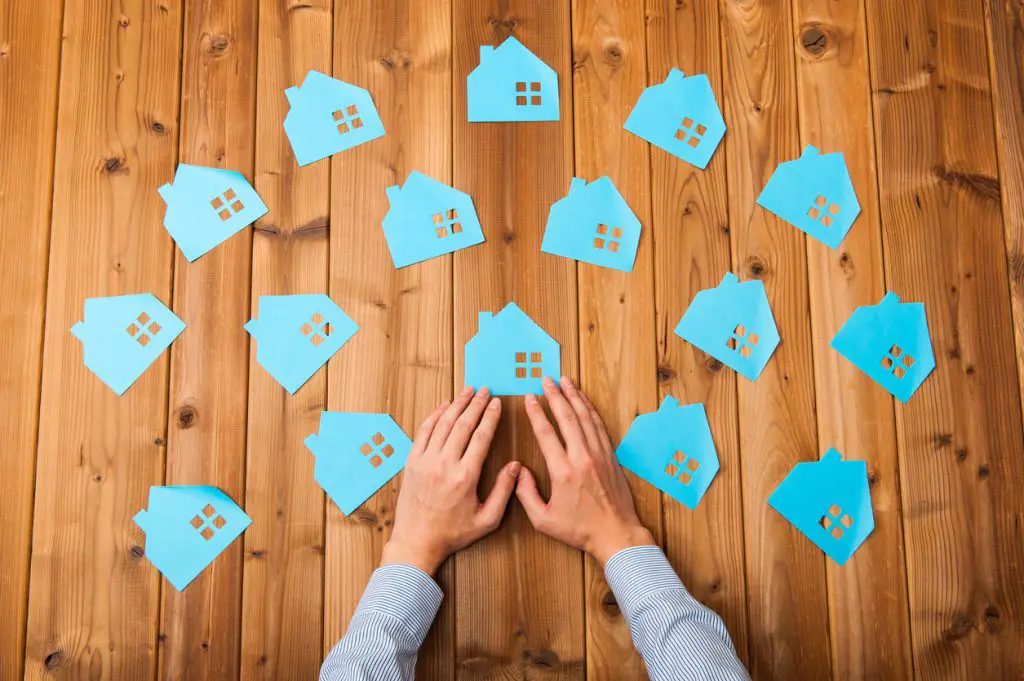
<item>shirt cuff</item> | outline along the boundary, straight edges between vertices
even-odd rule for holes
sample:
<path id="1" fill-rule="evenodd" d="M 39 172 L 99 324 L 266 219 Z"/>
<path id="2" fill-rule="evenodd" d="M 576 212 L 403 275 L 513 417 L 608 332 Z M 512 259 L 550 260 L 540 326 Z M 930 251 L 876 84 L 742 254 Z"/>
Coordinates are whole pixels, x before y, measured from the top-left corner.
<path id="1" fill-rule="evenodd" d="M 613 592 L 620 608 L 627 620 L 631 620 L 639 605 L 652 594 L 668 590 L 678 590 L 687 591 L 660 548 L 656 546 L 639 546 L 624 549 L 614 554 L 607 562 L 605 568 L 605 578 Z"/>
<path id="2" fill-rule="evenodd" d="M 372 612 L 386 615 L 400 622 L 411 634 L 417 646 L 421 645 L 435 617 L 443 599 L 443 593 L 435 581 L 420 569 L 405 564 L 393 564 L 383 566 L 374 571 L 354 615 Z"/>

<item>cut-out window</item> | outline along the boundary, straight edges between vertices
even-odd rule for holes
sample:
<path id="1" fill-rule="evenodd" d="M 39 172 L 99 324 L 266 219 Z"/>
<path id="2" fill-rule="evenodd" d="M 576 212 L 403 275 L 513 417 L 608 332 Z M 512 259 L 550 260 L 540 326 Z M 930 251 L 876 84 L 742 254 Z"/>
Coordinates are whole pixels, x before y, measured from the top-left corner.
<path id="1" fill-rule="evenodd" d="M 697 148 L 702 140 L 707 131 L 706 127 L 689 117 L 685 117 L 681 123 L 677 131 L 675 136 L 677 140 L 687 143 L 691 148 Z"/>
<path id="2" fill-rule="evenodd" d="M 361 116 L 356 105 L 352 104 L 333 113 L 333 118 L 339 134 L 345 134 L 353 130 L 363 127 Z"/>
<path id="3" fill-rule="evenodd" d="M 689 485 L 701 464 L 695 457 L 689 456 L 678 450 L 674 452 L 670 461 L 665 468 L 665 473 L 673 479 L 677 479 L 685 485 Z"/>
<path id="4" fill-rule="evenodd" d="M 726 341 L 726 346 L 731 350 L 737 351 L 742 357 L 749 358 L 752 354 L 754 349 L 758 344 L 760 340 L 759 335 L 751 332 L 744 325 L 737 325 L 730 336 Z"/>
<path id="5" fill-rule="evenodd" d="M 882 368 L 889 372 L 898 379 L 902 379 L 906 374 L 908 369 L 913 366 L 915 362 L 915 358 L 897 345 L 894 344 L 882 359 L 881 364 Z"/>
<path id="6" fill-rule="evenodd" d="M 606 249 L 613 253 L 618 253 L 623 235 L 623 229 L 619 227 L 610 227 L 602 223 L 597 225 L 595 237 L 593 243 L 594 248 L 600 250 Z"/>
<path id="7" fill-rule="evenodd" d="M 542 378 L 542 353 L 538 352 L 515 352 L 515 374 L 516 378 L 524 379 L 528 377 L 533 378 Z"/>
<path id="8" fill-rule="evenodd" d="M 834 218 L 840 211 L 840 205 L 831 202 L 823 195 L 818 195 L 815 200 L 813 205 L 808 209 L 807 216 L 814 220 L 819 221 L 824 227 L 830 227 Z"/>
<path id="9" fill-rule="evenodd" d="M 228 523 L 222 516 L 217 514 L 216 510 L 211 504 L 207 504 L 189 523 L 200 535 L 204 540 L 208 541 L 214 537 L 217 531 L 223 528 Z"/>
<path id="10" fill-rule="evenodd" d="M 233 189 L 229 189 L 212 199 L 210 204 L 222 221 L 226 221 L 244 209 L 244 205 L 241 200 L 237 199 L 237 195 Z"/>
<path id="11" fill-rule="evenodd" d="M 329 322 L 318 312 L 310 318 L 308 322 L 304 323 L 300 329 L 301 333 L 308 338 L 315 347 L 319 347 L 331 334 L 333 330 Z"/>
<path id="12" fill-rule="evenodd" d="M 432 218 L 438 238 L 444 238 L 453 235 L 460 234 L 463 230 L 457 209 L 452 208 L 445 211 L 433 214 Z"/>
<path id="13" fill-rule="evenodd" d="M 126 331 L 141 347 L 146 347 L 153 338 L 161 331 L 162 327 L 147 314 L 144 312 L 138 316 L 136 320 L 127 327 Z"/>
<path id="14" fill-rule="evenodd" d="M 518 81 L 515 86 L 516 96 L 516 106 L 538 106 L 542 104 L 541 82 L 534 82 Z"/>
<path id="15" fill-rule="evenodd" d="M 376 432 L 370 439 L 370 441 L 363 444 L 359 450 L 374 468 L 378 468 L 383 462 L 386 459 L 393 455 L 395 451 L 393 446 L 386 442 L 385 436 L 380 432 Z"/>
<path id="16" fill-rule="evenodd" d="M 819 520 L 818 523 L 829 535 L 838 540 L 842 538 L 845 531 L 852 527 L 854 520 L 850 515 L 843 513 L 842 509 L 836 504 L 832 504 L 826 512 Z"/>

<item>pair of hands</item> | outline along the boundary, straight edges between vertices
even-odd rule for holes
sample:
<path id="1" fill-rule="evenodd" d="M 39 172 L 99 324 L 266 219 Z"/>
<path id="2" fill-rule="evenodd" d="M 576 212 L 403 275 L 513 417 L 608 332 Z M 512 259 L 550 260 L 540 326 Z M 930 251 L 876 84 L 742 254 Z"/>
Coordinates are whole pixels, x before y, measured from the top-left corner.
<path id="1" fill-rule="evenodd" d="M 525 396 L 526 411 L 551 477 L 551 498 L 546 503 L 540 495 L 533 474 L 516 460 L 506 465 L 499 474 L 487 499 L 481 503 L 477 494 L 478 481 L 501 415 L 501 402 L 485 388 L 475 392 L 468 386 L 453 402 L 440 405 L 420 426 L 407 461 L 392 534 L 383 552 L 382 564 L 409 564 L 433 575 L 447 557 L 497 529 L 513 492 L 518 496 L 535 530 L 590 554 L 603 566 L 613 554 L 626 547 L 653 544 L 653 538 L 637 519 L 632 496 L 603 422 L 587 396 L 563 376 L 559 385 L 545 376 L 542 386 L 559 430 L 555 430 L 535 395 Z"/>

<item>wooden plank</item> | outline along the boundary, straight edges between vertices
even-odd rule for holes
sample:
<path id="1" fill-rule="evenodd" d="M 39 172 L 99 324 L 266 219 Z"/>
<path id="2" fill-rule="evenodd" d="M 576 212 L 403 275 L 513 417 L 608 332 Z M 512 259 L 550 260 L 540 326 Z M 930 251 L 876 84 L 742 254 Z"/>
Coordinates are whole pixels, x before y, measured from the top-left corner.
<path id="1" fill-rule="evenodd" d="M 7 615 L 0 620 L 0 679 L 22 676 L 27 601 L 44 314 L 59 71 L 62 4 L 15 0 L 0 10 L 0 139 L 4 139 L 5 161 L 0 167 L 0 224 L 9 226 L 0 245 L 0 289 L 7 293 L 0 302 L 0 410 L 9 415 L 0 443 L 0 480 L 4 480 L 4 492 L 0 499 L 0 517 L 4 518 L 5 540 L 0 546 L 0 565 L 6 566 L 0 579 L 0 600 Z"/>
<path id="2" fill-rule="evenodd" d="M 884 252 L 887 283 L 906 300 L 925 301 L 937 367 L 907 405 L 897 407 L 897 443 L 899 447 L 914 665 L 917 678 L 1009 678 L 1024 668 L 1024 548 L 1020 541 L 1020 519 L 1024 513 L 1024 440 L 1016 382 L 1004 236 L 1000 207 L 984 20 L 979 2 L 958 0 L 893 4 L 871 0 L 867 6 Z"/>
<path id="3" fill-rule="evenodd" d="M 661 396 L 673 395 L 685 403 L 704 403 L 722 468 L 695 512 L 666 497 L 664 501 L 665 551 L 691 593 L 722 616 L 742 661 L 748 661 L 747 600 L 743 529 L 743 515 L 735 373 L 675 335 L 673 330 L 698 291 L 716 286 L 731 267 L 725 147 L 730 144 L 729 132 L 705 171 L 696 168 L 655 147 L 651 147 L 652 209 L 655 262 L 657 365 Z M 689 75 L 706 73 L 721 105 L 723 101 L 719 0 L 702 0 L 681 4 L 671 0 L 647 1 L 648 84 L 662 83 L 674 66 Z"/>
<path id="4" fill-rule="evenodd" d="M 614 442 L 620 440 L 637 414 L 656 410 L 658 403 L 655 351 L 652 246 L 650 230 L 650 179 L 647 143 L 621 129 L 623 122 L 642 91 L 646 80 L 644 10 L 643 0 L 577 0 L 572 3 L 575 174 L 590 182 L 607 174 L 643 224 L 640 245 L 632 272 L 621 272 L 584 263 L 578 264 L 580 363 L 580 382 L 601 413 Z M 630 632 L 599 567 L 593 560 L 585 561 L 587 679 L 644 678 L 645 668 L 633 645 Z M 661 535 L 661 495 L 658 489 L 628 473 L 639 517 L 658 539 Z"/>
<path id="5" fill-rule="evenodd" d="M 452 395 L 451 284 L 451 257 L 443 257 L 395 271 L 380 225 L 388 209 L 384 187 L 403 183 L 414 169 L 447 183 L 451 177 L 451 12 L 448 0 L 405 0 L 384 4 L 368 0 L 354 0 L 335 4 L 334 72 L 337 77 L 370 89 L 388 136 L 332 157 L 330 295 L 360 326 L 360 331 L 329 365 L 329 409 L 389 412 L 409 434 L 438 404 Z M 330 503 L 327 509 L 324 645 L 329 649 L 343 633 L 391 531 L 398 485 L 392 481 L 347 519 Z M 442 569 L 439 580 L 448 598 L 421 652 L 417 678 L 438 679 L 453 677 L 453 640 L 452 579 L 450 567 Z"/>
<path id="6" fill-rule="evenodd" d="M 255 361 L 255 344 L 251 344 L 247 458 L 246 511 L 254 521 L 244 537 L 241 673 L 244 678 L 283 679 L 315 679 L 322 657 L 324 496 L 314 481 L 314 459 L 303 444 L 306 435 L 317 430 L 321 410 L 326 406 L 327 370 L 318 371 L 293 397 Z M 332 0 L 319 0 L 299 6 L 285 0 L 260 0 L 259 24 L 255 187 L 272 211 L 258 222 L 254 231 L 251 315 L 257 316 L 259 296 L 327 292 L 329 191 L 330 162 L 325 161 L 299 168 L 281 126 L 289 107 L 283 91 L 302 82 L 310 68 L 331 74 Z"/>
<path id="7" fill-rule="evenodd" d="M 798 157 L 790 3 L 783 0 L 757 0 L 741 3 L 725 3 L 722 17 L 725 48 L 725 109 L 729 142 L 726 147 L 733 265 L 740 278 L 763 280 L 782 341 L 757 383 L 738 380 L 740 439 L 749 603 L 750 667 L 753 678 L 826 678 L 831 675 L 827 621 L 826 581 L 822 553 L 787 521 L 764 502 L 796 463 L 819 458 L 814 409 L 814 379 L 807 314 L 809 308 L 805 245 L 802 233 L 756 205 L 755 200 L 780 162 Z"/>
<path id="8" fill-rule="evenodd" d="M 835 446 L 846 458 L 867 460 L 875 522 L 874 533 L 844 567 L 827 560 L 831 643 L 835 678 L 848 679 L 913 677 L 893 402 L 892 398 L 878 385 L 827 345 L 858 306 L 878 304 L 885 292 L 876 176 L 874 170 L 874 139 L 863 3 L 836 3 L 825 0 L 795 0 L 797 84 L 801 146 L 811 143 L 824 153 L 843 151 L 861 206 L 861 213 L 840 249 L 834 251 L 814 239 L 807 239 L 819 452 Z"/>
<path id="9" fill-rule="evenodd" d="M 82 346 L 67 330 L 83 316 L 84 298 L 150 292 L 168 304 L 172 245 L 162 225 L 163 205 L 155 189 L 173 173 L 177 148 L 178 76 L 182 6 L 180 2 L 67 0 L 64 16 L 51 235 L 25 672 L 26 678 L 151 678 L 154 674 L 160 576 L 144 558 L 142 533 L 131 520 L 146 504 L 150 485 L 161 484 L 166 426 L 168 354 L 163 354 L 121 398 L 84 367 Z"/>
<path id="10" fill-rule="evenodd" d="M 248 361 L 248 336 L 242 328 L 249 318 L 251 232 L 247 228 L 190 264 L 179 251 L 175 252 L 174 310 L 189 326 L 171 349 L 171 374 L 166 481 L 170 485 L 214 484 L 244 508 Z M 248 0 L 204 0 L 186 3 L 183 48 L 180 162 L 236 170 L 252 181 L 255 125 L 256 7 Z M 160 675 L 167 679 L 196 678 L 237 678 L 241 643 L 242 541 L 235 541 L 183 592 L 163 587 L 160 646 Z"/>
<path id="11" fill-rule="evenodd" d="M 455 103 L 455 186 L 472 194 L 488 242 L 454 255 L 456 378 L 464 376 L 464 344 L 477 332 L 479 311 L 496 312 L 512 300 L 560 343 L 562 374 L 578 378 L 577 282 L 575 262 L 539 252 L 549 206 L 566 194 L 572 174 L 571 41 L 569 4 L 467 0 L 456 1 L 453 20 Z M 585 676 L 583 573 L 581 554 L 534 532 L 521 506 L 513 500 L 500 530 L 457 556 L 457 631 L 456 658 L 459 679 L 526 678 L 579 679 Z M 468 124 L 465 87 L 467 75 L 479 64 L 479 46 L 498 45 L 512 34 L 559 74 L 560 122 Z M 531 468 L 546 494 L 548 474 L 528 423 L 521 398 L 505 398 L 499 431 L 483 474 L 485 494 L 500 468 L 514 458 Z"/>

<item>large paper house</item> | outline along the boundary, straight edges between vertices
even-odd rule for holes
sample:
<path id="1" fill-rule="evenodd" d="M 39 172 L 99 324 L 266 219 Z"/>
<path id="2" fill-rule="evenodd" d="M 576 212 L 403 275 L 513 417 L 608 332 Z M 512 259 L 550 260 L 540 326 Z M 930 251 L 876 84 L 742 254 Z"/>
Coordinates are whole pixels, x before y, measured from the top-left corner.
<path id="1" fill-rule="evenodd" d="M 820 154 L 816 148 L 808 145 L 799 159 L 780 164 L 757 200 L 758 204 L 831 248 L 837 249 L 849 231 L 860 211 L 859 203 L 842 153 Z"/>
<path id="2" fill-rule="evenodd" d="M 558 201 L 551 207 L 541 248 L 545 252 L 623 271 L 632 271 L 640 237 L 641 223 L 609 178 L 605 176 L 588 184 L 583 178 L 572 178 L 568 195 Z"/>
<path id="3" fill-rule="evenodd" d="M 542 394 L 542 377 L 547 376 L 557 381 L 560 375 L 560 348 L 558 342 L 545 331 L 514 303 L 509 303 L 499 313 L 480 312 L 478 333 L 465 345 L 465 383 L 476 388 L 488 387 L 493 395 L 509 395 Z"/>
<path id="4" fill-rule="evenodd" d="M 559 101 L 558 80 L 556 72 L 535 55 L 514 37 L 509 37 L 497 48 L 487 45 L 480 47 L 480 64 L 467 76 L 467 110 L 469 122 L 488 122 L 555 121 L 559 119 Z"/>
<path id="5" fill-rule="evenodd" d="M 624 124 L 625 129 L 682 160 L 702 169 L 706 167 L 725 134 L 726 125 L 707 76 L 703 74 L 688 76 L 673 67 L 663 83 L 646 88 Z"/>
<path id="6" fill-rule="evenodd" d="M 924 303 L 902 303 L 896 294 L 888 292 L 879 304 L 857 308 L 832 341 L 831 346 L 901 402 L 907 402 L 936 366 L 925 312 Z"/>
<path id="7" fill-rule="evenodd" d="M 621 465 L 691 509 L 695 509 L 717 473 L 720 465 L 703 404 L 681 405 L 675 397 L 667 396 L 657 411 L 637 416 L 615 452 Z"/>

